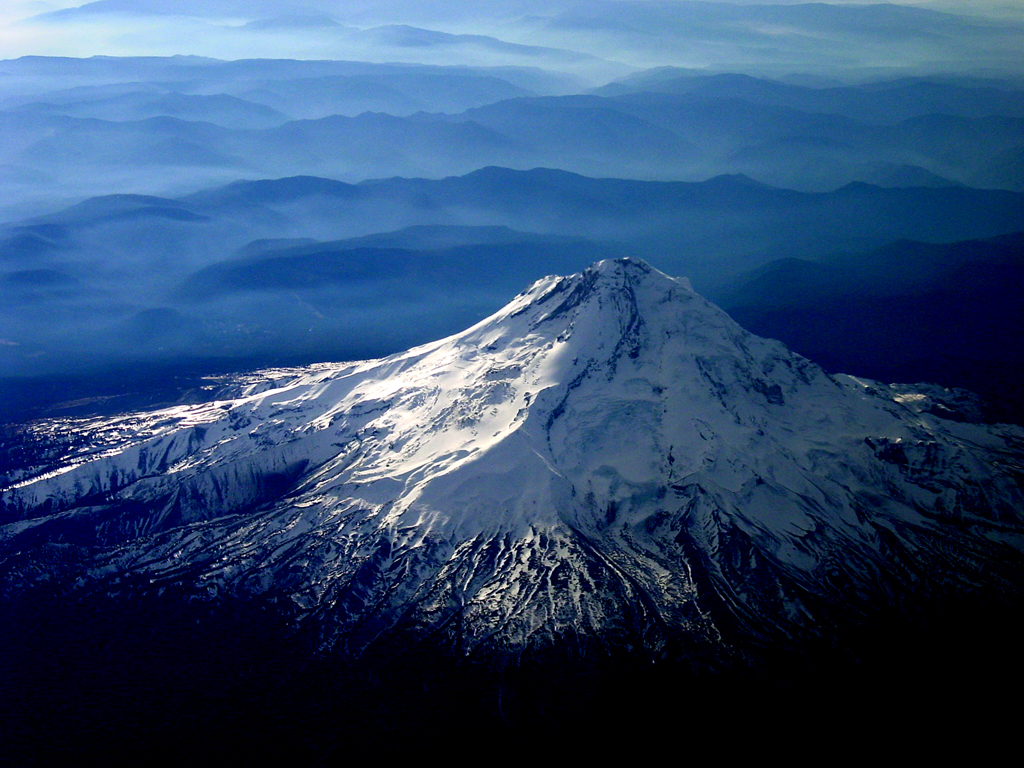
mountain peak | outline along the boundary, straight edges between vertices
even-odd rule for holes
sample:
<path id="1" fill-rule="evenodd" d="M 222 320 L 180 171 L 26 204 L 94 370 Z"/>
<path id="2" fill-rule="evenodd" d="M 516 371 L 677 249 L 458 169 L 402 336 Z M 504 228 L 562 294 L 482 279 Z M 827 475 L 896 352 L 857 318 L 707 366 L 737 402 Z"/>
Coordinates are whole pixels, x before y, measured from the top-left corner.
<path id="1" fill-rule="evenodd" d="M 553 321 L 591 302 L 595 302 L 591 314 L 596 322 L 608 322 L 616 319 L 630 321 L 646 314 L 655 314 L 666 311 L 670 314 L 681 308 L 682 304 L 697 297 L 686 278 L 673 278 L 655 269 L 644 261 L 627 257 L 598 261 L 580 273 L 564 277 L 550 276 L 537 281 L 502 310 L 481 324 L 501 322 L 503 318 L 514 317 L 524 313 L 533 313 L 535 324 Z"/>
<path id="2" fill-rule="evenodd" d="M 765 643 L 818 633 L 924 580 L 1011 588 L 1017 564 L 989 573 L 987 558 L 1005 560 L 1023 538 L 1022 493 L 1004 456 L 1024 441 L 1021 429 L 949 422 L 918 405 L 929 394 L 826 373 L 778 343 L 752 336 L 682 282 L 632 258 L 598 262 L 580 274 L 540 279 L 499 312 L 462 333 L 381 360 L 325 365 L 242 381 L 218 402 L 92 422 L 63 463 L 27 472 L 0 494 L 0 582 L 10 594 L 31 588 L 41 568 L 57 569 L 48 582 L 108 595 L 117 583 L 288 602 L 299 620 L 314 625 L 324 645 L 358 650 L 394 632 L 459 633 L 458 648 L 520 648 L 570 634 L 606 642 L 655 643 L 676 635 L 720 655 L 733 643 Z M 83 546 L 55 566 L 46 541 Z"/>
<path id="3" fill-rule="evenodd" d="M 621 290 L 630 292 L 636 295 L 637 291 L 651 291 L 663 299 L 666 292 L 682 291 L 694 295 L 689 282 L 686 278 L 673 278 L 661 272 L 642 260 L 628 257 L 598 261 L 581 273 L 580 282 L 586 286 L 608 290 Z"/>

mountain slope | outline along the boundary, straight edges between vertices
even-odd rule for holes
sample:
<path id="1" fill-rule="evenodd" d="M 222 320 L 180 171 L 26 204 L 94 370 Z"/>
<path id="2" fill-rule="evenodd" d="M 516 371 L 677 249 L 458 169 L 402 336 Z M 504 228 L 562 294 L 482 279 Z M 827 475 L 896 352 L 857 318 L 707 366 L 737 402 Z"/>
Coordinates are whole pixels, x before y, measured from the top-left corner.
<path id="1" fill-rule="evenodd" d="M 793 259 L 774 261 L 714 295 L 715 301 L 748 330 L 777 339 L 828 368 L 887 380 L 931 381 L 968 388 L 986 398 L 991 420 L 1024 423 L 1024 411 L 1019 395 L 1024 385 L 1024 354 L 1019 331 L 1024 325 L 1024 308 L 1019 300 L 1024 283 L 1024 232 L 999 237 L 942 244 L 900 241 L 872 252 L 837 256 L 818 262 Z"/>
<path id="2" fill-rule="evenodd" d="M 1021 586 L 1021 429 L 950 422 L 942 398 L 827 374 L 779 344 L 751 336 L 683 284 L 633 260 L 601 262 L 580 275 L 542 279 L 492 317 L 460 334 L 380 361 L 315 367 L 240 385 L 230 400 L 90 423 L 77 434 L 92 446 L 10 478 L 2 499 L 5 590 L 9 600 L 28 590 L 66 596 L 103 592 L 123 597 L 170 588 L 214 603 L 219 596 L 271 601 L 316 635 L 318 646 L 360 651 L 375 642 L 427 637 L 467 654 L 557 645 L 569 638 L 661 654 L 666 648 L 722 662 L 769 644 L 795 647 L 894 607 L 912 613 L 930 600 L 981 591 L 1014 600 Z"/>

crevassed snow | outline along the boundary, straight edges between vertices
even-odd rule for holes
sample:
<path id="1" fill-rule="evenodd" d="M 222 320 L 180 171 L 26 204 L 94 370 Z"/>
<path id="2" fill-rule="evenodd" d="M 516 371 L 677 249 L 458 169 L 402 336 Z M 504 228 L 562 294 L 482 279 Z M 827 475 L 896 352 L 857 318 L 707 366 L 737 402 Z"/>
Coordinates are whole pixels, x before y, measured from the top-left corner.
<path id="1" fill-rule="evenodd" d="M 237 399 L 111 420 L 103 430 L 123 429 L 123 438 L 103 451 L 45 472 L 2 491 L 5 520 L 73 512 L 84 499 L 149 504 L 150 513 L 115 509 L 108 527 L 121 535 L 98 544 L 124 544 L 135 540 L 133 531 L 167 533 L 110 553 L 126 569 L 145 569 L 154 579 L 213 579 L 224 588 L 257 591 L 293 584 L 295 600 L 309 610 L 335 605 L 332 621 L 378 612 L 385 625 L 401 620 L 429 623 L 457 604 L 481 638 L 503 635 L 513 643 L 544 629 L 650 620 L 701 628 L 710 637 L 695 570 L 704 569 L 726 600 L 781 600 L 790 616 L 807 615 L 782 580 L 776 586 L 731 585 L 730 578 L 789 579 L 786 584 L 812 584 L 841 551 L 852 569 L 882 567 L 879 530 L 939 530 L 941 516 L 984 529 L 985 536 L 1020 542 L 1021 489 L 994 457 L 1013 456 L 1023 431 L 1011 427 L 954 424 L 915 407 L 916 395 L 858 378 L 828 375 L 781 344 L 749 335 L 686 284 L 633 260 L 602 261 L 582 274 L 541 279 L 502 310 L 459 334 L 382 360 L 322 366 L 247 382 Z M 124 516 L 162 513 L 170 528 Z M 23 528 L 7 525 L 8 539 Z"/>

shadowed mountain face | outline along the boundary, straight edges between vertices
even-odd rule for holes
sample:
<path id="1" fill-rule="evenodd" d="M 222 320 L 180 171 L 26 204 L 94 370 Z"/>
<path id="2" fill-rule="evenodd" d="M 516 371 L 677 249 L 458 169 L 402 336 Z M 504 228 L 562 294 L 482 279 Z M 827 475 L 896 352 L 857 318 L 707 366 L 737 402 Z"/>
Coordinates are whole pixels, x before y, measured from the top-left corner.
<path id="1" fill-rule="evenodd" d="M 455 336 L 377 361 L 268 372 L 234 382 L 211 403 L 86 422 L 40 422 L 20 445 L 40 450 L 8 457 L 0 532 L 4 589 L 1 610 L 16 617 L 28 604 L 76 622 L 81 608 L 116 624 L 134 616 L 158 632 L 127 663 L 175 641 L 144 615 L 201 616 L 200 627 L 246 635 L 269 621 L 265 649 L 242 648 L 244 658 L 259 658 L 288 633 L 317 650 L 372 660 L 377 653 L 445 653 L 501 664 L 553 650 L 579 664 L 590 652 L 610 658 L 621 652 L 696 674 L 740 668 L 830 670 L 847 658 L 870 659 L 871 633 L 929 622 L 967 601 L 1011 611 L 1020 599 L 1022 486 L 1016 473 L 1024 432 L 957 421 L 955 397 L 938 389 L 898 388 L 827 373 L 779 344 L 752 336 L 684 284 L 633 260 L 603 261 L 578 275 L 543 278 L 493 316 Z M 211 671 L 203 666 L 192 673 L 205 686 Z"/>
<path id="2" fill-rule="evenodd" d="M 988 399 L 991 419 L 1024 421 L 1019 395 L 1024 381 L 1021 335 L 1024 319 L 1020 298 L 1024 285 L 1024 236 L 1017 234 L 945 245 L 903 241 L 869 253 L 840 256 L 821 261 L 789 260 L 775 261 L 716 293 L 716 297 L 735 319 L 754 332 L 779 339 L 832 370 L 843 370 L 891 381 L 932 381 L 973 389 Z"/>

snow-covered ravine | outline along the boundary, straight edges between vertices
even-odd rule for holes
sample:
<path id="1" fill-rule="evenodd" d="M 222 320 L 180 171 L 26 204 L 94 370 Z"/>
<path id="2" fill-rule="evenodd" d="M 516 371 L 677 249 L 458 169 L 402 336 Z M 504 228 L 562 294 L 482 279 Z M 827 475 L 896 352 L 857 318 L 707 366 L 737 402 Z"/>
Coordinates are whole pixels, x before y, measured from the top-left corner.
<path id="1" fill-rule="evenodd" d="M 916 595 L 984 589 L 1015 595 L 1022 588 L 1024 429 L 951 420 L 935 386 L 917 390 L 829 374 L 775 342 L 752 336 L 681 282 L 634 260 L 598 262 L 582 274 L 541 279 L 496 314 L 460 334 L 382 360 L 273 372 L 239 381 L 229 399 L 82 424 L 90 444 L 62 462 L 14 477 L 0 495 L 0 567 L 7 596 L 43 588 L 61 593 L 178 588 L 211 600 L 223 595 L 287 602 L 300 622 L 315 626 L 323 645 L 357 651 L 383 635 L 431 630 L 456 637 L 459 649 L 517 648 L 570 635 L 656 649 L 670 636 L 715 646 L 747 638 L 798 638 L 826 631 L 831 624 Z"/>

